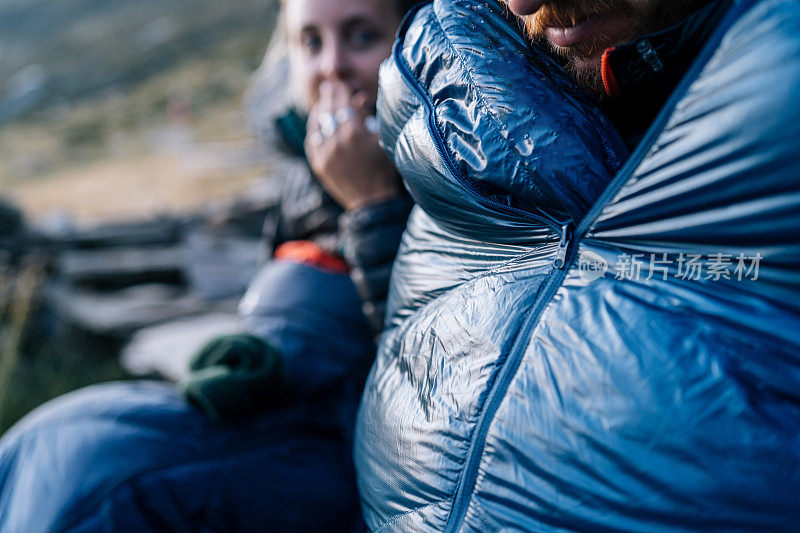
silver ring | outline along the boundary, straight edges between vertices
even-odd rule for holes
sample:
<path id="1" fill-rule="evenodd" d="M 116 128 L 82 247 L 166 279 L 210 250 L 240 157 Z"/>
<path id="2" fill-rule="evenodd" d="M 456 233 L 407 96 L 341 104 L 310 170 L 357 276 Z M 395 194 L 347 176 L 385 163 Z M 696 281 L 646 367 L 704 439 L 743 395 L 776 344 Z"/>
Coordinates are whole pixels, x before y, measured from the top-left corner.
<path id="1" fill-rule="evenodd" d="M 309 143 L 315 146 L 319 146 L 324 142 L 325 138 L 320 131 L 315 131 L 309 135 L 308 139 Z"/>
<path id="2" fill-rule="evenodd" d="M 320 113 L 318 120 L 320 128 L 319 131 L 325 139 L 326 138 L 332 136 L 335 132 L 338 127 L 338 123 L 334 115 L 328 112 L 323 112 L 325 113 Z"/>
<path id="3" fill-rule="evenodd" d="M 351 107 L 345 107 L 340 109 L 335 113 L 334 118 L 337 124 L 342 124 L 355 117 L 356 113 L 355 109 Z"/>
<path id="4" fill-rule="evenodd" d="M 380 133 L 380 127 L 378 119 L 375 116 L 371 115 L 365 118 L 364 124 L 365 128 L 372 134 L 376 134 Z"/>

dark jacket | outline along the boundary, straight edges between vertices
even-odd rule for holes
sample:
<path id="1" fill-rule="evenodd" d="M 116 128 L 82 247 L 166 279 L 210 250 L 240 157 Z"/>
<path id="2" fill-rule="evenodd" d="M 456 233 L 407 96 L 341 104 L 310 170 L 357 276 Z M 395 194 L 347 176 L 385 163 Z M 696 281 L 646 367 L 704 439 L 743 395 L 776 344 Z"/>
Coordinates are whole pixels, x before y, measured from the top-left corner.
<path id="1" fill-rule="evenodd" d="M 795 530 L 800 519 L 800 249 L 800 103 L 800 4 L 789 0 L 738 0 L 732 3 L 630 157 L 612 125 L 538 49 L 529 49 L 499 3 L 474 0 L 435 0 L 403 27 L 394 55 L 381 72 L 382 138 L 419 206 L 412 214 L 393 273 L 385 332 L 363 396 L 356 431 L 356 465 L 365 518 L 372 529 L 387 531 L 540 531 Z"/>
<path id="2" fill-rule="evenodd" d="M 342 255 L 351 267 L 351 277 L 362 299 L 364 312 L 376 334 L 383 329 L 384 310 L 391 269 L 412 205 L 411 199 L 405 194 L 346 213 L 326 192 L 314 176 L 306 162 L 303 144 L 306 131 L 304 117 L 293 109 L 276 120 L 285 154 L 303 163 L 294 165 L 281 178 L 280 209 L 265 222 L 265 239 L 275 247 L 290 240 L 311 240 L 325 250 Z"/>

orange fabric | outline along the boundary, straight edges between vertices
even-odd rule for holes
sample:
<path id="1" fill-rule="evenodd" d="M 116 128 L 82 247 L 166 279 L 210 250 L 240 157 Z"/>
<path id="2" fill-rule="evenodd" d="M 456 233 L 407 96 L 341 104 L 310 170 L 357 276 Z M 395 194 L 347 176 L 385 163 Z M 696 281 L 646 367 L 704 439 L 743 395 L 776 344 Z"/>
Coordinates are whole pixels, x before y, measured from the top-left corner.
<path id="1" fill-rule="evenodd" d="M 611 97 L 619 97 L 621 94 L 617 81 L 611 68 L 609 59 L 611 53 L 616 49 L 613 47 L 604 51 L 601 61 L 601 69 L 602 79 L 606 93 Z"/>
<path id="2" fill-rule="evenodd" d="M 281 260 L 292 261 L 336 273 L 345 273 L 349 272 L 349 265 L 339 256 L 323 249 L 317 244 L 312 241 L 289 241 L 279 246 L 275 251 L 273 255 L 274 259 Z"/>

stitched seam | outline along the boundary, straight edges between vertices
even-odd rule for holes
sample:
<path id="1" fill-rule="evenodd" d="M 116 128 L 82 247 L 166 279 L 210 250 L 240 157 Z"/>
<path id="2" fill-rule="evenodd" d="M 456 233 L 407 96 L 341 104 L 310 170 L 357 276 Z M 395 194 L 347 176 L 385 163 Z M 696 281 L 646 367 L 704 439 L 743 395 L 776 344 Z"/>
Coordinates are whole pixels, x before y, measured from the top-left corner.
<path id="1" fill-rule="evenodd" d="M 515 149 L 510 140 L 501 134 L 502 128 L 502 123 L 487 102 L 484 94 L 480 89 L 473 76 L 473 69 L 468 68 L 464 59 L 450 39 L 435 9 L 432 9 L 434 19 L 442 33 L 444 40 L 460 64 L 468 79 L 470 87 L 474 92 L 477 100 L 495 128 L 495 131 L 503 141 L 507 148 L 509 148 L 514 153 Z M 528 173 L 530 173 L 530 166 L 526 158 L 519 158 Z M 541 200 L 542 193 L 537 185 L 534 184 L 537 195 Z"/>
<path id="2" fill-rule="evenodd" d="M 434 291 L 428 295 L 432 297 L 430 301 L 426 302 L 417 309 L 396 327 L 403 327 L 407 322 L 415 317 L 422 311 L 434 303 L 437 299 L 478 280 L 482 279 L 490 275 L 496 274 L 514 263 L 522 261 L 540 252 L 538 248 L 522 252 L 516 256 L 506 260 L 490 269 L 480 273 L 451 287 L 439 289 L 442 292 Z"/>
<path id="3" fill-rule="evenodd" d="M 470 88 L 475 92 L 477 100 L 489 118 L 503 142 L 512 152 L 516 151 L 510 140 L 506 137 L 499 133 L 502 129 L 502 122 L 496 115 L 491 107 L 487 102 L 484 94 L 480 89 L 473 76 L 473 69 L 468 68 L 463 57 L 458 51 L 454 44 L 449 37 L 436 10 L 432 9 L 434 19 L 442 33 L 444 40 L 457 58 L 469 80 Z M 615 156 L 611 141 L 602 135 L 600 140 L 606 154 L 612 160 L 619 163 L 619 158 Z M 526 171 L 532 173 L 529 162 L 526 158 L 519 158 Z M 537 195 L 541 200 L 543 193 L 538 185 L 534 184 Z M 558 202 L 568 214 L 570 210 L 562 201 L 558 198 Z M 556 191 L 550 191 L 557 197 L 561 195 Z M 547 182 L 546 187 L 552 189 L 551 185 Z"/>

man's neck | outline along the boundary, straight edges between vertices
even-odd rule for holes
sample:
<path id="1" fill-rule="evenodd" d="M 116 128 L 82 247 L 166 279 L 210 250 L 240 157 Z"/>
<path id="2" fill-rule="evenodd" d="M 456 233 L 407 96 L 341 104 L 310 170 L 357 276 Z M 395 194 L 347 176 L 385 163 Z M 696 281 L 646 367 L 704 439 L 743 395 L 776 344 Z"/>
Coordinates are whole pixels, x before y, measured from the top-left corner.
<path id="1" fill-rule="evenodd" d="M 672 27 L 646 35 L 606 51 L 603 57 L 602 66 L 603 80 L 607 95 L 601 99 L 600 104 L 615 124 L 631 149 L 637 144 L 680 81 L 731 4 L 733 0 L 715 0 Z"/>

